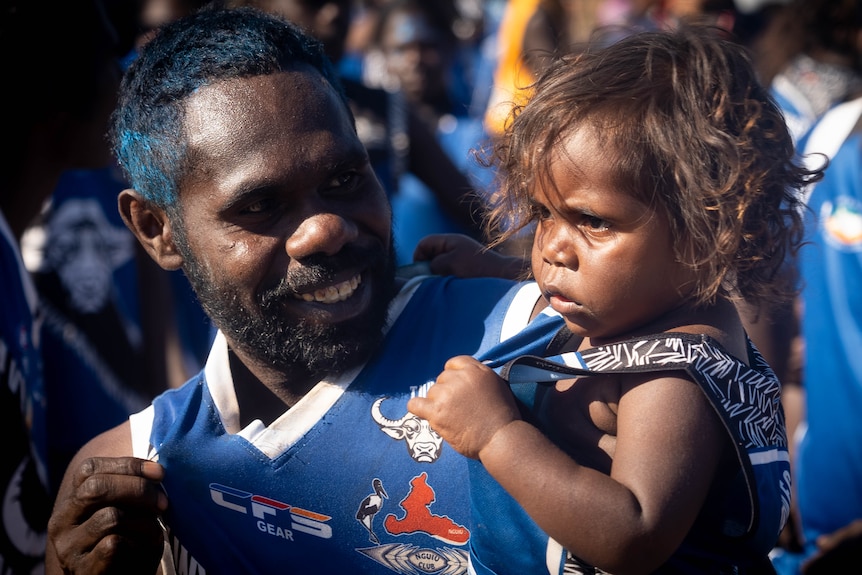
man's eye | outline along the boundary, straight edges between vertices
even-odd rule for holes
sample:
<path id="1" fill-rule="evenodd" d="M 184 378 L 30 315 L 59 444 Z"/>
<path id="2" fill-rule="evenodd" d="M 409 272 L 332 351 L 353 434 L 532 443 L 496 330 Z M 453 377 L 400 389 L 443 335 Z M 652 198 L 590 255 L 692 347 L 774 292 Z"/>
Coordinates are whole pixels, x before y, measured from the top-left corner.
<path id="1" fill-rule="evenodd" d="M 359 172 L 353 170 L 340 173 L 329 181 L 326 190 L 335 193 L 348 193 L 354 190 L 359 185 L 361 176 L 360 176 Z"/>
<path id="2" fill-rule="evenodd" d="M 272 209 L 274 204 L 273 200 L 259 200 L 247 205 L 242 211 L 248 214 L 257 214 L 264 213 Z"/>

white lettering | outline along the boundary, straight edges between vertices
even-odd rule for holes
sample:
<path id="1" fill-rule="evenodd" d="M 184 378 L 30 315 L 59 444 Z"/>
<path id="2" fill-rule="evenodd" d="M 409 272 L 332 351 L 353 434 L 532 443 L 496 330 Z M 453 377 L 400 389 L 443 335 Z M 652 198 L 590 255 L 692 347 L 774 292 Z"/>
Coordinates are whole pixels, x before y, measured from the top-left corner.
<path id="1" fill-rule="evenodd" d="M 224 493 L 218 490 L 210 488 L 210 491 L 212 500 L 217 504 L 226 508 L 246 514 L 247 512 L 246 508 L 243 506 L 229 502 L 224 499 Z"/>
<path id="2" fill-rule="evenodd" d="M 294 530 L 316 536 L 322 538 L 328 539 L 332 537 L 332 531 L 331 526 L 325 524 L 306 517 L 298 516 L 300 515 L 291 514 L 292 521 L 291 525 Z"/>
<path id="3" fill-rule="evenodd" d="M 276 511 L 273 507 L 255 502 L 252 502 L 251 504 L 253 516 L 259 519 L 264 519 L 266 514 L 271 515 L 275 517 Z"/>
<path id="4" fill-rule="evenodd" d="M 177 575 L 206 575 L 206 571 L 198 564 L 197 560 L 190 556 L 186 548 L 180 544 L 176 538 L 173 538 L 173 554 L 174 564 Z"/>
<path id="5" fill-rule="evenodd" d="M 420 386 L 410 386 L 410 396 L 413 397 L 419 396 L 420 397 L 426 397 L 429 389 L 434 383 L 434 381 L 428 381 Z"/>
<path id="6" fill-rule="evenodd" d="M 259 530 L 270 535 L 278 537 L 286 540 L 293 541 L 293 535 L 290 530 L 286 530 L 279 526 L 267 523 L 263 521 L 258 521 L 257 526 Z"/>

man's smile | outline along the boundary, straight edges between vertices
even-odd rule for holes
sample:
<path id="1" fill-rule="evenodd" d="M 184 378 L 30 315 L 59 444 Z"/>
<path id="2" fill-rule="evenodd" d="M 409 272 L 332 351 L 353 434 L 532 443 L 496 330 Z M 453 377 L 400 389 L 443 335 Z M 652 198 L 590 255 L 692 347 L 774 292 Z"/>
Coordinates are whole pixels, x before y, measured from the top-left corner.
<path id="1" fill-rule="evenodd" d="M 303 300 L 307 302 L 334 303 L 345 300 L 352 295 L 361 282 L 361 276 L 357 275 L 349 279 L 340 283 L 322 288 L 315 289 L 313 292 L 299 293 L 294 294 L 295 298 Z"/>

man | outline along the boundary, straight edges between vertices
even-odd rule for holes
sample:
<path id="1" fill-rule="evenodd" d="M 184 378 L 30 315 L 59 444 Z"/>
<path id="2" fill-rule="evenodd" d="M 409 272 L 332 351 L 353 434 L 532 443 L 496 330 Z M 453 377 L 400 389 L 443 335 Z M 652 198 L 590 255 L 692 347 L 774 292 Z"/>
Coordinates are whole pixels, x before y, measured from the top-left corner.
<path id="1" fill-rule="evenodd" d="M 204 370 L 181 388 L 159 396 L 149 408 L 87 444 L 68 467 L 49 526 L 47 573 L 210 573 L 465 573 L 470 529 L 465 462 L 423 421 L 405 411 L 409 397 L 423 394 L 451 355 L 482 352 L 504 340 L 500 352 L 519 351 L 521 337 L 547 345 L 561 324 L 551 313 L 530 324 L 540 332 L 508 337 L 529 321 L 539 295 L 534 285 L 491 279 L 416 278 L 406 282 L 395 278 L 389 204 L 357 134 L 334 72 L 317 42 L 284 21 L 251 9 L 204 11 L 166 26 L 148 43 L 123 80 L 112 134 L 117 155 L 133 188 L 120 193 L 119 208 L 125 222 L 153 259 L 166 270 L 183 269 L 219 332 Z M 170 547 L 161 565 L 163 528 Z"/>
<path id="2" fill-rule="evenodd" d="M 438 140 L 434 131 L 423 122 L 414 106 L 405 99 L 403 93 L 372 86 L 348 74 L 342 74 L 339 78 L 356 121 L 359 137 L 367 149 L 376 174 L 389 194 L 394 214 L 394 236 L 397 262 L 401 265 L 410 264 L 418 239 L 427 233 L 463 233 L 480 240 L 484 237 L 483 222 L 487 205 L 486 199 L 475 186 L 476 180 L 463 169 L 462 162 L 453 160 Z M 342 62 L 352 17 L 353 2 L 349 0 L 223 0 L 228 7 L 251 6 L 279 15 L 298 25 L 323 43 L 324 49 L 336 67 Z M 430 219 L 422 223 L 423 214 Z M 424 188 L 416 191 L 416 183 Z"/>

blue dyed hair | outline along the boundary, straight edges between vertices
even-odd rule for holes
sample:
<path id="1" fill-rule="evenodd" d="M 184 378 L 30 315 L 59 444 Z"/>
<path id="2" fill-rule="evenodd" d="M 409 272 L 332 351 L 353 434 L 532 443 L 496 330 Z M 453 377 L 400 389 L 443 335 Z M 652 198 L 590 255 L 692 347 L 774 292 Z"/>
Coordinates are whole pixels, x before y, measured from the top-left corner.
<path id="1" fill-rule="evenodd" d="M 165 25 L 144 47 L 123 78 L 117 106 L 113 115 L 110 136 L 116 157 L 126 174 L 130 185 L 146 199 L 164 208 L 175 208 L 178 191 L 177 186 L 188 167 L 187 148 L 183 129 L 185 100 L 200 87 L 226 79 L 267 75 L 294 68 L 301 62 L 312 66 L 332 85 L 350 111 L 333 67 L 323 51 L 321 43 L 292 24 L 278 17 L 252 8 L 219 9 L 211 8 Z"/>

